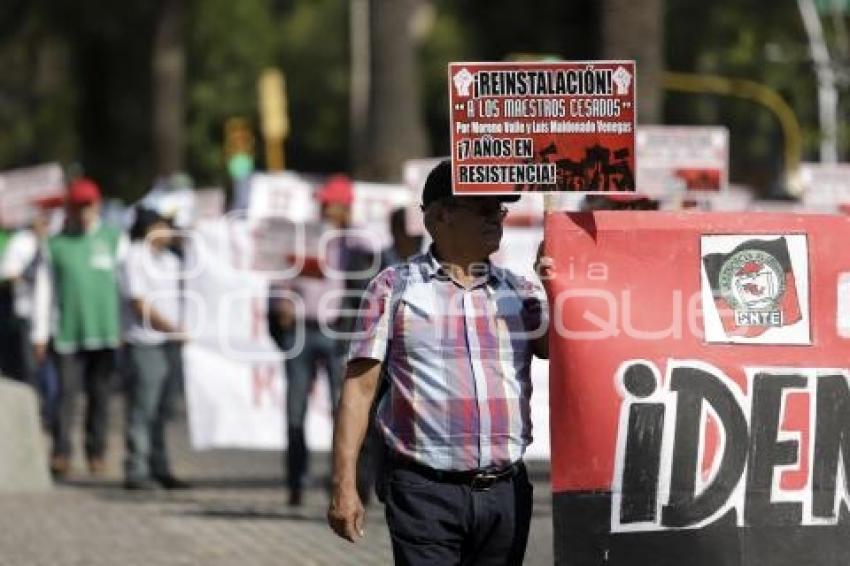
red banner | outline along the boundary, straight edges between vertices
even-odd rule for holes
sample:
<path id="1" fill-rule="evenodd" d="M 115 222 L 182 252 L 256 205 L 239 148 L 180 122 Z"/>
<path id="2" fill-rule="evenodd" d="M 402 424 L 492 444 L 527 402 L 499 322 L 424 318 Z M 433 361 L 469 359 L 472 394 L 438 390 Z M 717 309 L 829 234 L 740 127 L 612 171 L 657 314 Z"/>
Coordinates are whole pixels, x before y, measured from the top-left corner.
<path id="1" fill-rule="evenodd" d="M 850 470 L 850 335 L 847 330 L 848 289 L 850 220 L 840 216 L 631 212 L 599 212 L 591 214 L 549 214 L 546 219 L 546 252 L 554 260 L 554 277 L 547 282 L 552 303 L 550 401 L 556 559 L 560 564 L 687 564 L 691 566 L 845 564 L 850 550 L 847 516 Z"/>
<path id="2" fill-rule="evenodd" d="M 635 190 L 635 66 L 633 61 L 587 61 L 547 63 L 450 63 L 448 80 L 454 192 L 458 194 L 497 194 L 516 191 L 564 191 L 599 192 Z"/>

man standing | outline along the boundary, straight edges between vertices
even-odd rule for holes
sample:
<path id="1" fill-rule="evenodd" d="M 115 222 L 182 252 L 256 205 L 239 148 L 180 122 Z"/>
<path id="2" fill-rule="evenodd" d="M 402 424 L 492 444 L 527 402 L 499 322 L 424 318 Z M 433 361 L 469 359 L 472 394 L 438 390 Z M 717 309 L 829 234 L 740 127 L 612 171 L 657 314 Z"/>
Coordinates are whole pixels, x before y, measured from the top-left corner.
<path id="1" fill-rule="evenodd" d="M 499 248 L 505 211 L 503 203 L 519 197 L 452 197 L 450 163 L 444 160 L 430 174 L 423 189 L 422 207 L 426 227 L 434 240 L 432 248 L 404 264 L 387 269 L 369 284 L 350 355 L 335 427 L 333 461 L 333 492 L 328 514 L 329 525 L 340 536 L 353 542 L 363 534 L 364 510 L 356 489 L 356 458 L 366 432 L 369 410 L 380 379 L 388 379 L 388 391 L 380 400 L 376 420 L 387 447 L 386 517 L 392 539 L 394 557 L 397 564 L 520 564 L 524 556 L 531 516 L 532 488 L 521 459 L 531 436 L 530 401 L 530 356 L 548 357 L 548 340 L 543 305 L 535 285 L 491 264 L 488 257 Z"/>
<path id="2" fill-rule="evenodd" d="M 155 481 L 167 489 L 187 488 L 188 484 L 172 475 L 166 443 L 166 424 L 172 415 L 174 402 L 183 376 L 182 347 L 186 335 L 179 323 L 181 298 L 180 285 L 180 260 L 169 248 L 172 242 L 173 230 L 170 222 L 153 210 L 137 206 L 135 223 L 131 232 L 132 243 L 122 270 L 122 283 L 126 304 L 126 351 L 129 370 L 128 379 L 125 474 L 124 488 L 132 490 L 146 490 L 155 488 Z"/>
<path id="3" fill-rule="evenodd" d="M 291 282 L 281 286 L 302 298 L 304 319 L 297 321 L 293 302 L 286 298 L 270 300 L 270 332 L 284 352 L 292 350 L 298 330 L 304 332 L 304 342 L 301 350 L 288 355 L 285 362 L 287 388 L 286 393 L 287 436 L 288 444 L 286 456 L 287 481 L 290 505 L 297 506 L 302 505 L 304 481 L 308 471 L 309 453 L 304 429 L 311 385 L 318 365 L 322 364 L 327 374 L 332 407 L 336 407 L 343 370 L 343 354 L 340 350 L 340 344 L 332 331 L 338 323 L 340 303 L 345 285 L 344 272 L 348 263 L 348 254 L 344 230 L 349 227 L 353 194 L 352 182 L 345 176 L 335 175 L 315 193 L 315 198 L 319 201 L 323 235 L 328 235 L 323 258 L 305 258 L 303 273 Z"/>
<path id="4" fill-rule="evenodd" d="M 59 479 L 69 473 L 72 448 L 70 435 L 79 388 L 83 385 L 87 394 L 85 425 L 85 449 L 90 473 L 101 476 L 105 470 L 106 441 L 108 429 L 108 407 L 116 350 L 120 343 L 120 308 L 117 269 L 128 248 L 126 236 L 116 229 L 102 225 L 100 219 L 100 190 L 92 180 L 81 178 L 71 182 L 67 195 L 67 218 L 63 231 L 48 240 L 48 251 L 51 276 L 40 278 L 36 290 L 37 327 L 34 331 L 37 359 L 43 359 L 47 348 L 52 304 L 56 312 L 53 342 L 60 382 L 57 416 L 54 420 L 51 470 Z"/>

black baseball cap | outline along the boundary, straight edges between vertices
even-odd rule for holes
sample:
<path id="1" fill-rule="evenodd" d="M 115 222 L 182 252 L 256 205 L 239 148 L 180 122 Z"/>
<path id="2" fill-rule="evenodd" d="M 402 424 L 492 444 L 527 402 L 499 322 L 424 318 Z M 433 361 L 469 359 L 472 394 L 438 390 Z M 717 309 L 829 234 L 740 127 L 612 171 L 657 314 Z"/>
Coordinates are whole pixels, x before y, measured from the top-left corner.
<path id="1" fill-rule="evenodd" d="M 134 221 L 129 231 L 131 239 L 135 240 L 144 238 L 151 226 L 159 222 L 163 222 L 170 223 L 169 219 L 162 215 L 154 209 L 140 205 L 136 205 Z"/>
<path id="2" fill-rule="evenodd" d="M 422 196 L 422 209 L 427 208 L 431 203 L 444 198 L 453 196 L 452 189 L 452 177 L 451 160 L 445 159 L 433 168 L 429 174 L 424 185 Z M 497 199 L 502 202 L 517 202 L 520 198 L 521 194 L 501 194 L 499 195 L 480 195 L 483 196 L 490 196 Z M 478 196 L 476 195 L 463 195 L 466 196 Z"/>

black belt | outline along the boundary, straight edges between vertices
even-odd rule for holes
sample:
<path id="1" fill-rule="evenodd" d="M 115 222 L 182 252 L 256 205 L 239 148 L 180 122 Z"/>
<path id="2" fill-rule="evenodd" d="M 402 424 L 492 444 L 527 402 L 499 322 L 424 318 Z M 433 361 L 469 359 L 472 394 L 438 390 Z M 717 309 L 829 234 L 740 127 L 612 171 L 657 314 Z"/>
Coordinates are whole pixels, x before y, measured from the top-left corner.
<path id="1" fill-rule="evenodd" d="M 393 468 L 412 471 L 432 481 L 462 485 L 466 485 L 477 491 L 485 491 L 490 489 L 495 483 L 513 478 L 524 468 L 522 462 L 514 463 L 506 467 L 497 469 L 482 469 L 463 471 L 438 470 L 394 454 L 391 458 Z"/>

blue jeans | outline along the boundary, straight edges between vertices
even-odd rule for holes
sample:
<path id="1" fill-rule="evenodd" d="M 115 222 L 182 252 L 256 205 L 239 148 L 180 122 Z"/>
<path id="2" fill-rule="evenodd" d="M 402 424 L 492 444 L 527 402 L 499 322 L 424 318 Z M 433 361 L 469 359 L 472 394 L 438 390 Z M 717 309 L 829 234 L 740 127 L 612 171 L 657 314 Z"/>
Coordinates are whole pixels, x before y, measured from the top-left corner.
<path id="1" fill-rule="evenodd" d="M 329 377 L 329 386 L 331 406 L 336 410 L 343 374 L 343 357 L 337 340 L 323 333 L 316 321 L 307 321 L 304 326 L 304 346 L 302 351 L 285 359 L 285 366 L 287 383 L 286 398 L 288 447 L 286 456 L 287 484 L 291 490 L 302 490 L 303 480 L 307 472 L 309 453 L 306 443 L 304 427 L 310 390 L 319 362 L 324 366 Z M 295 331 L 289 331 L 284 336 L 283 343 L 286 348 L 291 348 L 295 338 Z"/>
<path id="2" fill-rule="evenodd" d="M 129 369 L 127 388 L 127 412 L 125 478 L 135 480 L 170 476 L 171 472 L 166 448 L 165 435 L 166 425 L 173 413 L 174 401 L 182 379 L 182 346 L 174 341 L 155 346 L 129 345 L 127 349 Z"/>

